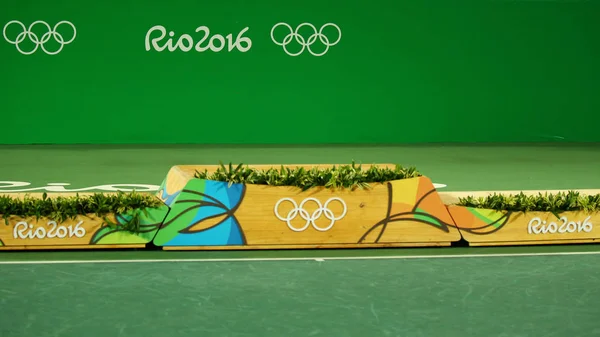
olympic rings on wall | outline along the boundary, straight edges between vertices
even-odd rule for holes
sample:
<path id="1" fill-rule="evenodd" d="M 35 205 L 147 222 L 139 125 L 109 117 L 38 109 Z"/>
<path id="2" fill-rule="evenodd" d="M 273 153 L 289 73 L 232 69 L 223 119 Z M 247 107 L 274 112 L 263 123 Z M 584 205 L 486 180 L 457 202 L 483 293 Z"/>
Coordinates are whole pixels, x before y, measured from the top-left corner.
<path id="1" fill-rule="evenodd" d="M 37 51 L 39 47 L 48 55 L 55 55 L 62 51 L 64 46 L 73 42 L 76 37 L 76 28 L 70 21 L 59 21 L 52 29 L 48 23 L 40 20 L 33 22 L 27 29 L 24 24 L 16 20 L 14 20 L 9 22 L 4 26 L 3 35 L 6 41 L 16 46 L 16 49 L 21 53 L 25 55 L 30 55 Z M 69 40 L 65 40 L 62 35 L 57 32 L 57 28 L 63 24 L 70 25 L 73 31 L 73 35 Z M 22 31 L 14 39 L 10 39 L 6 34 L 7 28 L 12 24 L 16 24 L 20 26 Z M 19 45 L 27 38 L 36 45 L 31 51 L 23 51 Z M 55 51 L 49 51 L 45 48 L 45 44 L 51 39 L 49 38 L 54 38 L 55 41 L 59 43 L 60 47 Z M 39 24 L 41 24 L 45 26 L 47 30 L 40 38 L 36 34 L 32 32 L 33 27 Z"/>
<path id="2" fill-rule="evenodd" d="M 286 222 L 288 227 L 293 231 L 297 232 L 301 232 L 307 229 L 311 224 L 314 229 L 321 231 L 326 231 L 332 228 L 335 222 L 343 218 L 347 212 L 347 207 L 344 201 L 338 197 L 334 197 L 327 200 L 324 205 L 316 198 L 309 197 L 303 200 L 299 206 L 292 198 L 283 198 L 278 201 L 275 206 L 274 209 L 275 216 L 280 220 Z M 336 217 L 333 212 L 328 208 L 329 204 L 335 201 L 339 202 L 343 208 L 342 214 Z M 279 214 L 279 206 L 285 201 L 289 202 L 293 205 L 293 209 L 289 211 L 285 217 Z M 306 222 L 304 226 L 300 228 L 296 228 L 291 224 L 291 220 L 295 219 L 298 215 Z M 312 201 L 317 204 L 318 208 L 311 214 L 304 209 L 305 204 Z M 319 227 L 315 222 L 315 220 L 319 219 L 322 215 L 330 221 L 329 225 L 326 227 Z"/>
<path id="3" fill-rule="evenodd" d="M 340 29 L 336 24 L 330 23 L 324 25 L 317 31 L 316 27 L 309 23 L 301 23 L 294 31 L 288 23 L 280 22 L 273 26 L 271 30 L 271 37 L 274 43 L 283 47 L 283 49 L 289 56 L 297 56 L 303 53 L 306 48 L 313 56 L 321 56 L 327 53 L 330 47 L 336 45 L 341 40 L 342 34 Z M 289 32 L 282 41 L 277 41 L 274 36 L 274 30 L 280 26 L 286 26 Z M 330 26 L 334 27 L 338 32 L 338 36 L 336 40 L 332 42 L 330 40 L 323 32 L 324 28 Z M 305 26 L 311 27 L 314 32 L 311 36 L 306 39 L 298 33 L 299 29 Z M 320 53 L 315 53 L 310 47 L 317 41 L 317 37 L 321 43 L 325 45 L 325 50 Z M 296 53 L 291 53 L 286 47 L 291 43 L 293 39 L 299 44 L 301 45 L 301 50 Z"/>

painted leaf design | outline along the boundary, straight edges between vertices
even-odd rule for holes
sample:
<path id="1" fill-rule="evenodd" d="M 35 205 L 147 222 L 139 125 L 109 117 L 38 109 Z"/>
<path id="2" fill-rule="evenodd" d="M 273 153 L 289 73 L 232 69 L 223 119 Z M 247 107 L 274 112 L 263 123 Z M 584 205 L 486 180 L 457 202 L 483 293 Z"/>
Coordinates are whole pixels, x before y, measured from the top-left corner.
<path id="1" fill-rule="evenodd" d="M 450 233 L 450 227 L 454 227 L 453 221 L 432 184 L 428 179 L 422 177 L 414 179 L 400 182 L 388 183 L 388 205 L 386 217 L 378 222 L 368 229 L 358 242 L 361 243 L 378 243 L 385 234 L 386 230 L 392 226 L 396 226 L 408 222 L 417 222 L 437 228 L 447 233 Z M 407 192 L 412 190 L 415 191 L 416 195 Z M 394 189 L 400 192 L 394 195 Z"/>
<path id="2" fill-rule="evenodd" d="M 487 209 L 480 209 L 460 206 L 450 207 L 449 209 L 456 223 L 456 226 L 462 231 L 482 235 L 490 234 L 498 230 L 507 224 L 511 214 L 510 212 L 503 212 Z"/>
<path id="3" fill-rule="evenodd" d="M 117 231 L 117 229 L 108 226 L 104 226 L 97 230 L 94 234 L 90 240 L 90 244 L 98 244 L 99 241 L 105 236 L 109 234 Z"/>
<path id="4" fill-rule="evenodd" d="M 447 232 L 448 230 L 448 224 L 444 223 L 443 221 L 428 213 L 424 210 L 417 208 L 416 213 L 415 211 L 413 215 L 414 219 L 433 226 L 438 228 Z"/>
<path id="5" fill-rule="evenodd" d="M 238 222 L 234 215 L 235 211 L 241 202 L 245 189 L 244 184 L 229 184 L 225 182 L 220 182 L 197 179 L 189 181 L 173 205 L 169 214 L 163 226 L 154 239 L 154 243 L 159 246 L 168 245 L 213 245 L 244 244 L 245 240 Z"/>
<path id="6" fill-rule="evenodd" d="M 132 233 L 124 227 L 133 217 L 133 212 L 124 214 L 115 215 L 116 222 L 116 226 L 112 226 L 107 224 L 100 228 L 92 237 L 89 244 L 133 244 L 150 242 L 154 237 L 169 210 L 168 206 L 164 206 L 156 209 L 147 209 L 138 213 L 139 226 L 137 233 Z"/>

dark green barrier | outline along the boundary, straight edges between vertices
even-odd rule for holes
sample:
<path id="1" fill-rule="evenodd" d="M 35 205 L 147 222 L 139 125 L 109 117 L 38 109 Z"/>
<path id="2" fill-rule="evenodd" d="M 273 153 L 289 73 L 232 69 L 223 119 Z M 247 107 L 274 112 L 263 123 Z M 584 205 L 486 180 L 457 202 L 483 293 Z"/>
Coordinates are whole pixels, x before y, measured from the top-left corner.
<path id="1" fill-rule="evenodd" d="M 596 126 L 600 124 L 598 82 L 600 75 L 600 1 L 590 1 L 358 1 L 354 0 L 254 1 L 113 0 L 96 2 L 74 1 L 4 0 L 0 14 L 0 23 L 6 32 L 0 41 L 0 82 L 2 121 L 1 143 L 365 143 L 467 141 L 545 141 L 558 138 L 570 141 L 600 141 Z M 290 56 L 271 39 L 271 29 L 281 21 L 295 28 L 304 23 L 313 24 L 317 31 L 327 23 L 335 24 L 341 30 L 341 39 L 321 56 L 310 55 L 325 52 L 324 42 L 335 43 L 339 35 L 333 24 L 326 27 L 318 37 L 307 24 L 298 31 L 304 42 L 312 44 L 296 57 Z M 55 38 L 67 42 L 74 35 L 68 24 L 59 25 L 57 35 L 45 34 L 63 19 L 75 25 L 77 36 L 56 55 L 47 55 L 60 47 Z M 174 32 L 172 46 L 185 34 L 182 46 L 171 52 L 167 43 L 170 31 Z M 274 40 L 281 42 L 290 31 L 283 25 L 275 29 Z M 300 52 L 300 44 L 289 34 L 288 52 Z M 41 44 L 32 55 L 23 55 L 11 41 L 21 41 L 18 45 L 25 53 L 34 49 L 36 38 Z M 167 35 L 154 45 L 161 31 L 147 32 L 160 24 Z M 23 32 L 38 19 L 47 22 L 34 25 L 31 36 Z M 212 42 L 213 50 L 195 51 L 197 42 L 202 50 Z M 196 31 L 201 25 L 208 34 Z"/>

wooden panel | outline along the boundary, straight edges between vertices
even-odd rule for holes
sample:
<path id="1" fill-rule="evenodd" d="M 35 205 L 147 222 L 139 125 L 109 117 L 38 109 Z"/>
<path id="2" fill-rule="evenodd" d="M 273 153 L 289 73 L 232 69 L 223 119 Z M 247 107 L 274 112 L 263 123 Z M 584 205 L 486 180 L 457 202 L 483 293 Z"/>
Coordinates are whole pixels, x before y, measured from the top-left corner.
<path id="1" fill-rule="evenodd" d="M 348 190 L 335 192 L 324 188 L 319 188 L 304 194 L 295 188 L 246 185 L 247 197 L 237 210 L 236 215 L 243 227 L 247 245 L 282 244 L 287 245 L 323 243 L 328 244 L 359 242 L 363 233 L 367 231 L 369 226 L 384 218 L 388 201 L 387 188 L 383 186 L 377 186 L 371 191 L 352 192 Z M 291 213 L 294 207 L 291 201 L 295 202 L 297 207 L 308 198 L 319 201 L 324 206 L 331 199 L 326 208 L 332 211 L 333 220 L 327 219 L 323 213 L 313 223 L 302 218 L 302 214 L 297 213 L 289 222 L 276 218 L 275 209 L 282 218 L 292 217 Z M 307 213 L 307 218 L 317 213 L 318 205 L 315 201 L 309 201 L 302 207 Z M 284 201 L 275 207 L 280 200 Z"/>
<path id="2" fill-rule="evenodd" d="M 2 240 L 4 246 L 30 246 L 43 245 L 47 246 L 64 245 L 85 245 L 90 244 L 93 234 L 99 230 L 103 225 L 103 221 L 92 215 L 88 217 L 80 217 L 75 220 L 68 220 L 63 223 L 58 223 L 46 218 L 41 218 L 37 221 L 34 217 L 25 219 L 13 216 L 9 218 L 8 225 L 0 225 L 0 240 Z"/>
<path id="3" fill-rule="evenodd" d="M 115 227 L 111 226 L 103 219 L 91 214 L 79 216 L 75 219 L 69 219 L 62 222 L 42 217 L 38 219 L 33 217 L 27 218 L 12 216 L 8 218 L 8 224 L 0 224 L 0 248 L 5 249 L 26 249 L 34 247 L 53 247 L 57 249 L 62 249 L 73 246 L 97 245 L 101 248 L 110 246 L 133 247 L 144 246 L 153 239 L 168 212 L 168 207 L 164 206 L 156 209 L 147 209 L 145 213 L 140 214 L 139 232 L 135 234 L 125 230 L 124 224 L 128 221 L 130 215 L 110 215 L 106 217 Z"/>
<path id="4" fill-rule="evenodd" d="M 548 212 L 500 212 L 492 210 L 470 208 L 459 206 L 449 206 L 448 209 L 464 239 L 471 245 L 509 245 L 544 243 L 564 243 L 589 242 L 600 238 L 600 230 L 598 226 L 600 222 L 600 213 L 587 214 L 583 212 L 562 212 L 558 217 Z"/>
<path id="5" fill-rule="evenodd" d="M 292 187 L 282 187 L 236 184 L 196 179 L 191 179 L 174 201 L 170 213 L 154 241 L 157 246 L 210 246 L 216 250 L 220 246 L 245 246 L 259 249 L 264 246 L 295 247 L 301 246 L 312 247 L 327 245 L 352 245 L 356 247 L 367 244 L 378 244 L 382 246 L 395 243 L 407 243 L 415 246 L 447 244 L 459 240 L 460 235 L 429 178 L 422 177 L 373 185 L 371 190 L 358 190 L 315 188 L 305 191 Z"/>
<path id="6" fill-rule="evenodd" d="M 277 250 L 282 249 L 281 245 L 263 245 L 245 246 L 168 246 L 162 247 L 163 250 L 174 251 L 197 251 L 220 250 Z M 439 247 L 450 246 L 452 242 L 406 242 L 404 243 L 385 243 L 361 244 L 359 248 L 389 248 L 412 247 L 430 247 L 434 246 Z M 287 245 L 283 248 L 288 249 L 348 249 L 357 248 L 355 244 L 336 244 L 312 245 L 308 244 L 306 245 Z"/>

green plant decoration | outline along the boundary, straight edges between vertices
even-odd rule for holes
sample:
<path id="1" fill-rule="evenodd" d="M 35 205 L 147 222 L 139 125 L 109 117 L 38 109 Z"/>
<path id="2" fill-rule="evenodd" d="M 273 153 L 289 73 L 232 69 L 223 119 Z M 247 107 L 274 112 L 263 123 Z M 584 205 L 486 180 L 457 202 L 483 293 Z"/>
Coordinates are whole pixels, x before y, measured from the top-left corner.
<path id="1" fill-rule="evenodd" d="M 136 233 L 140 231 L 140 217 L 148 212 L 148 209 L 154 209 L 163 206 L 162 201 L 150 194 L 142 194 L 135 192 L 127 193 L 119 192 L 115 194 L 102 194 L 98 193 L 88 196 L 78 196 L 49 198 L 45 192 L 41 198 L 26 196 L 22 199 L 17 199 L 6 195 L 0 196 L 0 213 L 8 225 L 9 216 L 15 216 L 23 218 L 34 217 L 38 220 L 43 217 L 49 218 L 58 222 L 63 222 L 69 219 L 75 219 L 78 215 L 94 214 L 103 219 L 111 228 L 118 225 L 107 218 L 109 214 L 121 215 L 128 214 L 127 220 L 119 223 L 120 229 Z"/>
<path id="2" fill-rule="evenodd" d="M 419 177 L 422 175 L 413 167 L 405 168 L 399 165 L 392 169 L 372 166 L 368 169 L 364 170 L 361 165 L 356 165 L 353 161 L 352 165 L 341 165 L 328 168 L 289 168 L 282 165 L 279 169 L 273 168 L 261 170 L 240 164 L 234 168 L 230 162 L 227 167 L 221 162 L 219 168 L 213 173 L 195 171 L 195 178 L 201 179 L 227 182 L 231 184 L 235 183 L 277 186 L 293 186 L 306 190 L 315 187 L 359 189 L 370 189 L 370 184 L 383 183 L 389 181 Z"/>
<path id="3" fill-rule="evenodd" d="M 477 198 L 470 196 L 463 198 L 459 198 L 457 205 L 474 208 L 482 208 L 500 211 L 525 212 L 541 211 L 539 212 L 550 212 L 556 214 L 568 211 L 584 211 L 590 213 L 600 211 L 600 194 L 592 195 L 584 195 L 575 191 L 569 191 L 565 193 L 561 192 L 556 194 L 540 193 L 537 195 L 526 195 L 522 192 L 516 195 L 504 195 L 495 193 L 486 197 L 481 197 Z"/>

